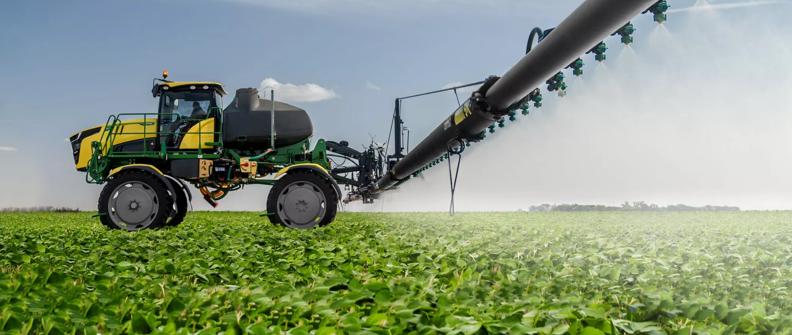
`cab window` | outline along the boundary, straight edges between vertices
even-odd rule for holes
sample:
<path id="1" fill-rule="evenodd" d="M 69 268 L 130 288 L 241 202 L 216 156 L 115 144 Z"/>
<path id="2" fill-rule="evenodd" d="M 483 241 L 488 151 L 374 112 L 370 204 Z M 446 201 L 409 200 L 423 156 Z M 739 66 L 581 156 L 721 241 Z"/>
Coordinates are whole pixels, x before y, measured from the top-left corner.
<path id="1" fill-rule="evenodd" d="M 170 147 L 177 145 L 183 134 L 193 125 L 208 117 L 210 111 L 217 107 L 216 93 L 209 91 L 187 91 L 185 92 L 169 92 L 162 94 L 160 102 L 159 120 L 159 124 L 161 139 L 167 141 Z"/>
<path id="2" fill-rule="evenodd" d="M 208 112 L 211 107 L 217 107 L 214 92 L 170 92 L 162 95 L 160 113 L 160 117 L 161 123 L 167 123 L 177 121 L 181 119 L 202 119 L 206 118 Z"/>

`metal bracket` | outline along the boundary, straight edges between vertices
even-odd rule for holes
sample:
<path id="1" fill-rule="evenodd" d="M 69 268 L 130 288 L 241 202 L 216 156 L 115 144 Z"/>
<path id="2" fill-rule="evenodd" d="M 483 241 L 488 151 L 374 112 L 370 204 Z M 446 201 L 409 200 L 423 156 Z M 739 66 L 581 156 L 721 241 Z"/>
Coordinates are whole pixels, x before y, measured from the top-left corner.
<path id="1" fill-rule="evenodd" d="M 464 143 L 460 143 L 460 145 L 455 145 L 453 144 L 449 145 L 447 155 L 448 167 L 450 186 L 450 194 L 449 215 L 453 216 L 455 213 L 455 191 L 457 186 L 458 176 L 461 164 L 462 153 L 466 147 Z M 452 160 L 453 155 L 457 157 L 456 164 L 455 168 L 453 167 Z"/>

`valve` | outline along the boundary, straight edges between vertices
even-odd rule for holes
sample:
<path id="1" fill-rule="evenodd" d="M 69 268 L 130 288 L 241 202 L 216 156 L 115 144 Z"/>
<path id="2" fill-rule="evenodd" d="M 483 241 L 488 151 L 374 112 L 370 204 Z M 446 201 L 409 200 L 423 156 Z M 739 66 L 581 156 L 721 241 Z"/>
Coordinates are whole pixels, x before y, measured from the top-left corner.
<path id="1" fill-rule="evenodd" d="M 657 2 L 644 12 L 642 13 L 652 12 L 654 21 L 661 24 L 667 20 L 667 15 L 666 13 L 671 6 L 670 6 L 666 0 L 660 0 Z"/>
<path id="2" fill-rule="evenodd" d="M 584 63 L 583 61 L 580 57 L 573 62 L 566 68 L 571 68 L 573 71 L 573 75 L 576 76 L 581 76 L 583 73 L 582 67 L 583 69 Z"/>
<path id="3" fill-rule="evenodd" d="M 511 112 L 510 110 L 508 114 L 509 116 L 509 120 L 512 121 L 516 121 L 516 113 L 513 109 Z"/>
<path id="4" fill-rule="evenodd" d="M 490 125 L 488 128 L 490 133 L 494 133 L 495 131 L 495 125 L 493 124 L 494 125 Z"/>
<path id="5" fill-rule="evenodd" d="M 552 92 L 555 91 L 559 91 L 559 96 L 566 90 L 567 86 L 564 81 L 564 76 L 563 72 L 559 72 L 547 80 L 548 91 Z"/>
<path id="6" fill-rule="evenodd" d="M 607 45 L 603 42 L 601 42 L 598 44 L 588 52 L 586 53 L 593 53 L 595 54 L 595 58 L 598 62 L 602 62 L 606 60 L 606 51 L 608 50 Z"/>
<path id="7" fill-rule="evenodd" d="M 505 121 L 502 117 L 497 123 L 498 123 L 498 127 L 501 128 L 505 127 Z"/>
<path id="8" fill-rule="evenodd" d="M 631 24 L 631 22 L 629 22 L 615 32 L 612 36 L 617 35 L 617 34 L 621 36 L 621 42 L 626 45 L 630 45 L 634 41 L 632 36 L 635 31 L 634 25 Z"/>

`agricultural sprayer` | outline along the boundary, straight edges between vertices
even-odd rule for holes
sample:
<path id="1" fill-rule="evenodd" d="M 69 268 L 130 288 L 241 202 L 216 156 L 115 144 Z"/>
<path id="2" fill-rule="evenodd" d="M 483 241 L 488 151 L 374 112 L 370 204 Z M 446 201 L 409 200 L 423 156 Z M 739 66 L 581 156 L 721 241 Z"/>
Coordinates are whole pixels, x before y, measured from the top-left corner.
<path id="1" fill-rule="evenodd" d="M 548 92 L 565 92 L 564 68 L 571 69 L 574 75 L 582 75 L 582 54 L 593 53 L 596 61 L 604 61 L 607 47 L 603 39 L 618 34 L 624 44 L 632 43 L 633 26 L 628 20 L 641 13 L 651 13 L 657 22 L 665 22 L 666 0 L 587 0 L 559 25 L 552 29 L 531 31 L 526 54 L 505 74 L 465 86 L 481 85 L 411 151 L 404 146 L 404 124 L 401 114 L 401 102 L 405 99 L 439 92 L 443 90 L 396 99 L 393 121 L 394 152 L 373 144 L 363 151 L 350 147 L 347 141 L 327 141 L 320 138 L 311 148 L 312 124 L 306 110 L 275 100 L 274 93 L 264 100 L 254 88 L 238 89 L 231 103 L 223 108 L 224 87 L 217 82 L 178 82 L 168 80 L 168 71 L 153 81 L 152 94 L 159 102 L 158 113 L 132 113 L 111 115 L 104 124 L 75 133 L 70 139 L 77 170 L 86 172 L 86 181 L 105 185 L 99 197 L 98 210 L 101 223 L 110 228 L 132 230 L 178 225 L 185 216 L 193 196 L 186 184 L 192 184 L 212 207 L 229 193 L 250 185 L 271 185 L 266 203 L 267 215 L 271 222 L 293 228 L 312 228 L 333 222 L 340 201 L 372 202 L 382 193 L 393 189 L 428 169 L 441 163 L 450 159 L 461 154 L 467 146 L 485 139 L 488 133 L 506 126 L 506 119 L 514 120 L 519 114 L 527 115 L 529 108 L 541 107 L 541 85 L 546 83 Z M 334 164 L 334 156 L 354 164 Z M 348 192 L 344 196 L 338 184 L 344 185 Z M 452 177 L 452 191 L 457 181 Z M 456 91 L 460 86 L 447 89 Z"/>

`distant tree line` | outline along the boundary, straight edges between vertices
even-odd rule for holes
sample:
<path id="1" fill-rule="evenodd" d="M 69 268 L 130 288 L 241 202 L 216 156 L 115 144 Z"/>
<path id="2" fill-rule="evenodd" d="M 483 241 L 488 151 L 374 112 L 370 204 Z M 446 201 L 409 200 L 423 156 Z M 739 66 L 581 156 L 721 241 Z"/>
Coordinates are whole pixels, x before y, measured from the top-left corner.
<path id="1" fill-rule="evenodd" d="M 34 207 L 26 207 L 22 208 L 16 207 L 12 207 L 4 208 L 0 209 L 0 212 L 62 212 L 79 212 L 79 209 L 73 208 L 64 207 L 42 206 L 38 206 Z"/>
<path id="2" fill-rule="evenodd" d="M 715 206 L 709 205 L 697 207 L 680 204 L 664 206 L 660 206 L 656 204 L 648 204 L 642 201 L 636 202 L 626 202 L 619 206 L 594 205 L 576 204 L 562 204 L 556 205 L 546 204 L 531 206 L 529 211 L 536 212 L 549 212 L 553 211 L 562 212 L 591 211 L 648 211 L 646 212 L 661 211 L 740 211 L 740 207 L 726 206 Z"/>

